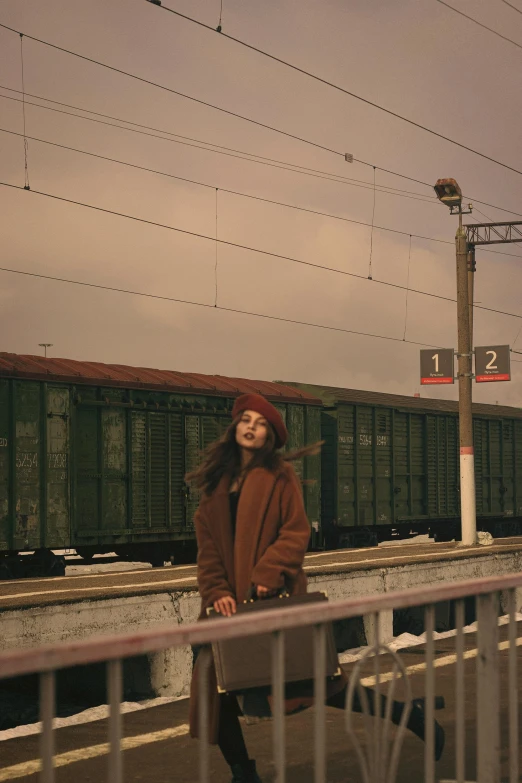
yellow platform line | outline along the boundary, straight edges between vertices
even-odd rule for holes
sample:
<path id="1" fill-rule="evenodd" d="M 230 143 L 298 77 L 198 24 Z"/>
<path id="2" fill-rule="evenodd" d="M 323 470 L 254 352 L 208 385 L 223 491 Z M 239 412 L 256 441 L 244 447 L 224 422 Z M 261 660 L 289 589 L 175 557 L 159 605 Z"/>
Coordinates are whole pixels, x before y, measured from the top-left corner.
<path id="1" fill-rule="evenodd" d="M 163 741 L 188 734 L 189 730 L 188 724 L 181 725 L 145 734 L 123 738 L 121 742 L 121 750 L 127 750 L 137 748 L 156 742 Z M 90 759 L 109 754 L 110 747 L 108 743 L 100 744 L 74 750 L 59 754 L 54 757 L 54 765 L 56 769 L 73 763 Z M 0 769 L 0 782 L 15 780 L 41 771 L 41 759 L 35 759 Z M 438 668 L 454 664 L 456 660 L 456 655 L 452 654 L 435 659 L 433 663 L 434 667 Z M 406 671 L 408 675 L 420 673 L 426 670 L 426 663 L 407 666 Z M 478 649 L 466 650 L 463 656 L 465 660 L 476 658 L 478 654 Z M 394 678 L 394 672 L 385 672 L 380 675 L 379 682 L 384 683 Z M 376 678 L 372 676 L 361 680 L 361 685 L 368 686 L 376 685 Z M 509 640 L 498 643 L 498 651 L 504 651 L 509 649 Z M 522 646 L 522 637 L 517 637 L 515 646 Z"/>
<path id="2" fill-rule="evenodd" d="M 455 654 L 451 654 L 435 659 L 433 663 L 434 668 L 437 668 L 454 664 L 458 658 Z M 425 671 L 427 667 L 425 662 L 406 667 L 406 674 L 411 675 Z M 463 656 L 464 660 L 476 658 L 479 650 L 475 648 L 464 652 Z M 384 683 L 392 680 L 395 675 L 393 672 L 387 672 L 380 675 L 379 682 Z M 361 684 L 365 686 L 371 686 L 376 684 L 376 680 L 375 676 L 370 676 L 361 680 Z M 498 651 L 504 651 L 509 649 L 509 641 L 503 641 L 498 644 Z M 522 646 L 522 637 L 518 637 L 515 642 L 516 646 Z"/>
<path id="3" fill-rule="evenodd" d="M 134 749 L 149 744 L 170 739 L 188 734 L 189 728 L 188 723 L 150 733 L 123 738 L 121 742 L 121 750 L 127 750 Z M 75 762 L 87 760 L 109 754 L 110 747 L 108 742 L 96 745 L 77 749 L 59 754 L 54 757 L 54 764 L 55 768 L 63 767 Z M 10 766 L 0 770 L 0 781 L 9 781 L 40 772 L 42 767 L 40 758 Z"/>

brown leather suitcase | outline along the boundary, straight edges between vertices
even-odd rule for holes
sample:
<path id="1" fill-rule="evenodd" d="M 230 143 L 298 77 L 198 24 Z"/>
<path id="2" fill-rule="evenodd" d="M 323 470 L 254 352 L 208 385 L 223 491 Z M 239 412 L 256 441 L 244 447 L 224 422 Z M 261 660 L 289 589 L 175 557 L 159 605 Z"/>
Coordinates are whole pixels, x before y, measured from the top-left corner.
<path id="1" fill-rule="evenodd" d="M 218 641 L 212 644 L 212 648 L 219 691 L 231 693 L 253 688 L 271 685 L 272 667 L 272 634 L 268 633 L 244 638 Z M 314 669 L 313 626 L 285 630 L 285 682 L 290 683 L 314 680 Z M 270 609 L 327 601 L 327 595 L 322 592 L 313 592 L 298 596 L 250 601 L 237 605 L 237 617 L 247 613 L 264 611 Z M 333 678 L 341 674 L 333 633 L 332 624 L 326 624 L 326 677 Z M 213 618 L 218 618 L 222 616 L 211 608 L 206 611 Z"/>

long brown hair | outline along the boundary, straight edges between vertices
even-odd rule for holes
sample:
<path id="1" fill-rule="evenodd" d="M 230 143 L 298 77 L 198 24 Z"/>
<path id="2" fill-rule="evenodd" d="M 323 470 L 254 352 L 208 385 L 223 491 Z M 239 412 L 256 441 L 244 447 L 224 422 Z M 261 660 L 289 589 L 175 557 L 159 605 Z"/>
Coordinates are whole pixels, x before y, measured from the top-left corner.
<path id="1" fill-rule="evenodd" d="M 232 479 L 239 478 L 256 467 L 262 467 L 273 472 L 281 470 L 284 462 L 293 461 L 311 455 L 318 454 L 324 441 L 321 441 L 287 453 L 282 452 L 276 448 L 276 437 L 274 429 L 270 423 L 266 422 L 267 437 L 264 445 L 255 453 L 246 470 L 242 469 L 241 455 L 240 448 L 236 441 L 236 429 L 242 414 L 239 414 L 230 425 L 219 439 L 208 446 L 203 453 L 201 464 L 194 470 L 185 475 L 185 481 L 194 485 L 209 496 L 215 490 L 224 475 L 229 475 Z"/>

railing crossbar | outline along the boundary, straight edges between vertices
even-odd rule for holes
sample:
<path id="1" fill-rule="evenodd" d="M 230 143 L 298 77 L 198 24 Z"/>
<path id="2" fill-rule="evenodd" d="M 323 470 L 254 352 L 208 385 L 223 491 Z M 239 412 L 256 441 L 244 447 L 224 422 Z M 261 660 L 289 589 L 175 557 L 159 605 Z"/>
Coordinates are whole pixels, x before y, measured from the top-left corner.
<path id="1" fill-rule="evenodd" d="M 426 598 L 425 587 L 359 599 L 352 599 L 314 605 L 299 606 L 268 610 L 254 617 L 248 614 L 241 617 L 229 618 L 151 630 L 132 635 L 102 636 L 76 642 L 45 646 L 34 649 L 0 652 L 0 678 L 38 672 L 51 671 L 61 668 L 104 661 L 108 659 L 122 659 L 182 645 L 203 645 L 218 640 L 240 638 L 325 622 L 351 618 L 387 610 L 400 609 L 424 605 Z M 444 584 L 431 588 L 431 598 L 435 602 L 452 600 L 522 587 L 522 573 L 505 577 L 492 577 L 451 584 Z"/>

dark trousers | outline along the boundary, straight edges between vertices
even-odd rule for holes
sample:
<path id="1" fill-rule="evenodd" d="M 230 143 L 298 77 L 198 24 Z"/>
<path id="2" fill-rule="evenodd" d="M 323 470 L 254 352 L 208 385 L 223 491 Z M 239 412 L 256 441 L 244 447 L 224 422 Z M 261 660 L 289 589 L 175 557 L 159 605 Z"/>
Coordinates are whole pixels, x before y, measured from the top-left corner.
<path id="1" fill-rule="evenodd" d="M 227 763 L 231 766 L 236 764 L 245 765 L 249 758 L 239 719 L 240 711 L 235 697 L 226 695 L 221 696 L 218 744 Z M 424 740 L 424 714 L 420 710 L 412 709 L 408 722 L 407 727 L 420 738 Z M 345 710 L 346 694 L 346 687 L 344 689 L 327 700 L 327 706 Z M 391 711 L 391 720 L 396 725 L 400 724 L 405 704 L 399 701 L 393 701 Z M 368 701 L 368 708 L 371 715 L 375 715 L 375 692 L 369 688 L 364 688 Z M 352 708 L 354 712 L 364 712 L 356 690 L 355 690 Z M 386 697 L 381 694 L 381 717 L 385 716 L 387 701 Z"/>

